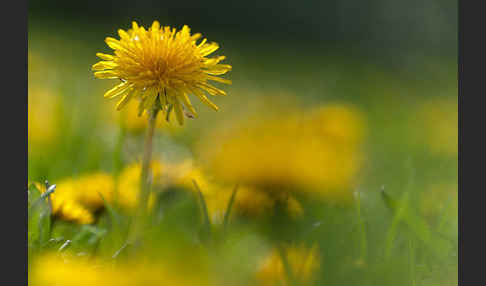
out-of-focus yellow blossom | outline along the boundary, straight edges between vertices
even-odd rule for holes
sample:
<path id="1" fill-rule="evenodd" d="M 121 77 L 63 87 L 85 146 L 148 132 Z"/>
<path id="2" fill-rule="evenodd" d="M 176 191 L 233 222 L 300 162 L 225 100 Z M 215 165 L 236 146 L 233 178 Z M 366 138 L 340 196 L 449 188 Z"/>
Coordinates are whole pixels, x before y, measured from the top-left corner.
<path id="1" fill-rule="evenodd" d="M 268 190 L 296 190 L 338 202 L 344 202 L 352 200 L 352 188 L 362 164 L 363 155 L 361 148 L 365 133 L 365 125 L 363 116 L 356 108 L 346 105 L 334 104 L 303 112 L 287 112 L 283 117 L 256 118 L 232 128 L 228 128 L 214 133 L 208 139 L 204 140 L 200 148 L 200 154 L 212 173 L 228 182 L 241 182 L 246 185 L 255 186 Z"/>
<path id="2" fill-rule="evenodd" d="M 411 118 L 417 122 L 417 127 L 415 136 L 418 143 L 427 147 L 430 152 L 443 155 L 450 156 L 458 155 L 458 107 L 457 98 L 431 98 L 421 103 L 416 112 Z"/>
<path id="3" fill-rule="evenodd" d="M 52 215 L 59 218 L 63 220 L 70 221 L 81 224 L 89 224 L 94 222 L 94 217 L 91 211 L 84 207 L 84 206 L 68 197 L 64 196 L 56 190 L 55 192 L 50 194 L 50 197 L 52 209 Z M 42 193 L 46 193 L 46 185 L 36 182 L 35 183 L 36 188 Z"/>
<path id="4" fill-rule="evenodd" d="M 242 216 L 258 217 L 273 210 L 276 203 L 283 203 L 287 212 L 294 218 L 299 216 L 304 212 L 299 202 L 291 196 L 286 197 L 280 196 L 273 196 L 254 187 L 243 186 L 239 186 L 233 204 L 231 212 L 231 216 L 237 215 Z M 234 186 L 223 185 L 219 183 L 198 168 L 193 168 L 185 173 L 175 181 L 175 184 L 187 189 L 194 191 L 196 190 L 191 180 L 195 180 L 199 187 L 207 205 L 208 212 L 210 217 L 214 223 L 221 223 L 223 219 L 233 192 Z"/>
<path id="5" fill-rule="evenodd" d="M 52 215 L 59 218 L 67 221 L 71 221 L 82 224 L 94 223 L 94 217 L 93 213 L 105 206 L 101 195 L 109 202 L 112 200 L 114 188 L 114 180 L 110 175 L 103 173 L 95 173 L 93 174 L 86 174 L 76 178 L 68 178 L 60 181 L 56 185 L 56 189 L 50 196 L 52 204 Z M 35 183 L 36 186 L 42 193 L 46 191 L 45 184 Z"/>
<path id="6" fill-rule="evenodd" d="M 135 286 L 144 285 L 148 286 L 171 285 L 208 285 L 208 278 L 200 271 L 192 272 L 174 267 L 155 261 L 140 260 L 128 262 L 119 262 L 115 265 L 109 262 L 96 259 L 87 259 L 79 257 L 63 257 L 57 254 L 48 254 L 38 259 L 32 267 L 29 276 L 29 285 L 38 286 L 50 286 L 54 285 L 71 286 L 98 286 L 102 285 L 111 286 Z"/>
<path id="7" fill-rule="evenodd" d="M 299 285 L 304 285 L 312 281 L 320 267 L 320 256 L 317 245 L 313 245 L 310 249 L 302 245 L 298 246 L 293 245 L 283 248 L 291 273 L 292 276 Z M 281 285 L 294 285 L 289 282 L 288 277 L 282 258 L 281 254 L 277 249 L 273 249 L 261 262 L 256 273 L 256 277 L 260 285 L 264 286 Z"/>
<path id="8" fill-rule="evenodd" d="M 141 164 L 135 163 L 124 168 L 120 173 L 117 188 L 117 202 L 119 206 L 128 210 L 134 210 L 138 205 L 138 201 L 141 184 L 140 180 L 141 172 Z M 157 161 L 152 161 L 151 166 L 152 181 L 152 185 L 154 186 L 158 185 L 162 177 L 162 173 L 164 169 L 161 163 Z M 151 208 L 155 202 L 155 193 L 151 191 L 148 203 L 148 207 Z"/>
<path id="9" fill-rule="evenodd" d="M 77 202 L 90 209 L 95 210 L 102 208 L 104 206 L 103 197 L 108 203 L 112 201 L 114 189 L 114 180 L 112 176 L 105 173 L 100 172 L 98 173 L 87 174 L 74 178 L 69 178 L 62 180 L 57 184 L 56 191 L 59 195 L 70 199 Z"/>
<path id="10" fill-rule="evenodd" d="M 39 88 L 29 88 L 28 95 L 28 139 L 29 145 L 43 145 L 54 142 L 59 134 L 59 126 L 61 111 L 61 104 L 62 106 L 61 98 L 48 90 Z"/>
<path id="11" fill-rule="evenodd" d="M 455 184 L 444 182 L 433 184 L 426 187 L 424 191 L 421 195 L 420 206 L 420 210 L 422 214 L 426 217 L 435 218 L 441 217 L 448 214 L 452 214 L 457 215 L 458 207 L 458 187 L 457 183 Z"/>
<path id="12" fill-rule="evenodd" d="M 204 92 L 214 96 L 225 96 L 225 92 L 210 84 L 209 81 L 231 84 L 231 81 L 217 76 L 227 73 L 231 70 L 232 66 L 219 63 L 226 58 L 221 56 L 211 58 L 207 57 L 219 48 L 218 44 L 213 42 L 209 43 L 204 38 L 199 44 L 195 43 L 203 36 L 198 33 L 191 35 L 189 27 L 185 26 L 179 31 L 168 26 L 161 27 L 158 21 L 154 21 L 151 27 L 146 30 L 135 22 L 131 23 L 133 28 L 126 31 L 118 29 L 120 40 L 109 37 L 104 40 L 108 46 L 115 51 L 113 55 L 96 53 L 103 60 L 92 66 L 95 76 L 102 79 L 121 79 L 120 83 L 105 93 L 105 98 L 112 98 L 122 96 L 116 108 L 119 110 L 132 99 L 139 100 L 139 111 L 159 109 L 166 113 L 173 109 L 180 124 L 183 124 L 184 116 L 189 111 L 193 116 L 197 116 L 196 112 L 187 95 L 193 94 L 210 107 L 217 110 L 217 106 L 208 99 Z"/>

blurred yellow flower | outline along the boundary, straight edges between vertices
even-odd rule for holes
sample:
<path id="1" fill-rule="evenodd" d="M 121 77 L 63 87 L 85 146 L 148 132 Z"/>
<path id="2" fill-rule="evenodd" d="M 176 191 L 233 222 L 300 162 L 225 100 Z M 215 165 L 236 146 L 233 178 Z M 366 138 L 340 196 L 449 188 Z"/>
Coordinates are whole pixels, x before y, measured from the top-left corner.
<path id="1" fill-rule="evenodd" d="M 126 31 L 119 29 L 120 41 L 110 37 L 105 39 L 106 44 L 115 51 L 114 55 L 96 53 L 103 60 L 93 65 L 94 75 L 102 79 L 120 79 L 121 83 L 105 93 L 105 98 L 112 98 L 123 95 L 117 106 L 118 111 L 133 98 L 139 100 L 139 114 L 144 110 L 150 111 L 157 109 L 167 112 L 174 108 L 179 124 L 183 123 L 185 108 L 194 116 L 198 116 L 187 95 L 192 94 L 217 111 L 217 106 L 208 99 L 204 92 L 216 96 L 225 96 L 225 92 L 208 83 L 210 81 L 231 84 L 230 80 L 217 77 L 231 71 L 231 66 L 218 63 L 226 58 L 221 56 L 210 58 L 206 57 L 219 48 L 217 43 L 206 43 L 206 38 L 196 45 L 196 41 L 203 36 L 198 33 L 191 35 L 189 27 L 185 26 L 179 31 L 167 26 L 161 27 L 158 21 L 154 21 L 151 27 L 146 30 L 135 22 L 131 23 L 133 28 Z"/>
<path id="2" fill-rule="evenodd" d="M 53 210 L 53 215 L 65 220 L 72 221 L 79 223 L 92 223 L 94 220 L 93 213 L 103 208 L 105 199 L 108 203 L 113 204 L 115 199 L 115 180 L 111 175 L 100 172 L 97 173 L 87 174 L 74 178 L 68 178 L 61 180 L 57 183 L 55 192 L 51 195 Z M 121 172 L 117 185 L 117 204 L 122 208 L 128 211 L 133 211 L 137 206 L 140 184 L 141 166 L 137 163 L 126 166 Z M 162 172 L 162 164 L 153 160 L 151 167 L 154 185 L 160 185 L 163 180 L 161 180 Z M 155 195 L 152 191 L 149 201 L 149 207 L 152 207 L 155 201 Z M 36 187 L 42 192 L 47 188 L 42 184 L 36 183 Z"/>
<path id="3" fill-rule="evenodd" d="M 141 184 L 140 178 L 141 176 L 141 163 L 135 163 L 125 167 L 121 172 L 119 176 L 117 187 L 117 204 L 123 208 L 131 211 L 135 209 L 138 205 L 138 201 Z M 157 161 L 152 161 L 151 165 L 152 179 L 152 186 L 158 185 L 162 175 L 163 167 L 161 163 Z M 155 202 L 155 193 L 151 191 L 148 203 L 150 209 Z"/>
<path id="4" fill-rule="evenodd" d="M 198 272 L 185 271 L 176 267 L 170 267 L 157 261 L 150 261 L 140 260 L 128 262 L 119 262 L 115 265 L 111 262 L 103 261 L 99 259 L 88 259 L 73 256 L 65 257 L 54 254 L 48 254 L 39 258 L 32 267 L 29 274 L 29 285 L 44 286 L 51 285 L 74 286 L 97 286 L 101 285 L 112 286 L 132 286 L 145 285 L 149 286 L 168 285 L 208 285 L 208 278 Z"/>
<path id="5" fill-rule="evenodd" d="M 82 224 L 86 224 L 93 223 L 95 219 L 93 213 L 105 206 L 101 195 L 109 202 L 112 200 L 114 188 L 114 180 L 109 174 L 101 173 L 86 174 L 76 178 L 67 178 L 59 181 L 56 185 L 56 189 L 50 196 L 52 204 L 52 215 L 66 221 L 71 221 Z M 46 190 L 45 184 L 35 183 L 35 185 L 43 194 Z"/>
<path id="6" fill-rule="evenodd" d="M 286 211 L 294 218 L 299 216 L 304 212 L 299 202 L 291 196 L 286 197 L 282 196 L 273 196 L 254 187 L 243 186 L 239 186 L 233 204 L 231 212 L 231 218 L 235 215 L 243 216 L 258 217 L 272 211 L 277 203 L 282 203 L 285 207 Z M 192 182 L 192 179 L 196 181 L 206 202 L 209 215 L 213 223 L 222 223 L 230 200 L 233 192 L 234 186 L 230 186 L 219 183 L 213 178 L 204 173 L 198 168 L 193 168 L 181 176 L 174 184 L 192 191 L 196 191 L 195 187 Z"/>
<path id="7" fill-rule="evenodd" d="M 112 200 L 114 189 L 114 180 L 112 176 L 105 173 L 100 172 L 98 173 L 85 174 L 75 178 L 69 178 L 62 180 L 57 184 L 56 193 L 63 197 L 76 202 L 92 210 L 98 210 L 104 206 L 103 198 L 110 203 Z"/>
<path id="8" fill-rule="evenodd" d="M 334 104 L 307 111 L 303 114 L 296 112 L 286 112 L 284 117 L 257 117 L 235 127 L 218 131 L 202 142 L 199 149 L 203 161 L 214 175 L 228 182 L 242 182 L 243 184 L 269 190 L 296 190 L 338 202 L 352 201 L 352 188 L 362 164 L 363 156 L 361 149 L 364 140 L 365 130 L 364 118 L 358 110 L 351 106 Z"/>
<path id="9" fill-rule="evenodd" d="M 284 253 L 293 278 L 300 285 L 304 285 L 307 283 L 311 282 L 320 267 L 320 257 L 317 245 L 315 244 L 310 249 L 302 245 L 298 246 L 293 245 L 282 248 Z M 256 273 L 256 277 L 260 285 L 264 286 L 281 285 L 294 285 L 288 281 L 288 277 L 282 258 L 281 254 L 277 249 L 273 249 L 270 254 L 265 257 L 261 262 Z"/>
<path id="10" fill-rule="evenodd" d="M 28 95 L 28 139 L 29 145 L 44 145 L 53 142 L 59 134 L 59 126 L 61 111 L 61 98 L 55 94 L 45 89 L 37 88 L 29 88 Z"/>
<path id="11" fill-rule="evenodd" d="M 69 221 L 81 224 L 89 224 L 94 222 L 94 217 L 92 212 L 79 203 L 60 193 L 56 191 L 50 194 L 50 197 L 52 209 L 52 215 L 59 218 L 63 220 Z M 46 185 L 36 182 L 35 183 L 36 188 L 42 193 L 46 193 Z"/>
<path id="12" fill-rule="evenodd" d="M 458 151 L 458 107 L 457 98 L 432 98 L 426 100 L 419 105 L 415 115 L 410 118 L 418 123 L 415 136 L 419 144 L 426 146 L 430 152 L 449 156 L 457 155 Z"/>

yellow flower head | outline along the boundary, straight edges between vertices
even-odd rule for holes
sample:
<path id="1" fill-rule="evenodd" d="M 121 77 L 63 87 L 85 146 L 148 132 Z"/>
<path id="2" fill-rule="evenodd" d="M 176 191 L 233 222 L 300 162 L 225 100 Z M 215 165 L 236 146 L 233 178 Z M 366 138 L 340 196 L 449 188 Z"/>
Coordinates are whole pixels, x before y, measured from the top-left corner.
<path id="1" fill-rule="evenodd" d="M 289 265 L 293 277 L 299 284 L 297 285 L 303 285 L 311 281 L 320 267 L 320 257 L 317 245 L 313 245 L 310 249 L 303 246 L 297 246 L 293 245 L 284 248 L 284 253 Z M 289 285 L 287 275 L 281 255 L 277 249 L 275 249 L 262 260 L 256 274 L 256 277 L 259 282 L 259 285 L 265 286 L 282 285 Z"/>
<path id="2" fill-rule="evenodd" d="M 335 202 L 349 202 L 352 198 L 352 189 L 362 162 L 361 146 L 364 135 L 364 123 L 363 118 L 359 111 L 350 106 L 335 104 L 307 111 L 304 113 L 288 112 L 285 117 L 269 117 L 262 120 L 261 115 L 253 120 L 245 121 L 240 125 L 214 132 L 207 140 L 203 140 L 199 149 L 203 159 L 213 174 L 227 182 L 238 182 L 270 191 L 281 192 L 288 190 L 296 191 L 310 195 L 316 195 L 320 198 Z"/>
<path id="3" fill-rule="evenodd" d="M 96 53 L 103 60 L 92 66 L 95 76 L 102 79 L 120 79 L 121 83 L 105 93 L 105 98 L 112 98 L 122 96 L 117 106 L 118 111 L 133 98 L 139 99 L 139 115 L 145 110 L 150 111 L 158 109 L 169 113 L 174 108 L 179 124 L 183 123 L 184 108 L 187 108 L 192 115 L 198 116 L 189 99 L 188 95 L 193 94 L 210 107 L 217 110 L 217 106 L 208 99 L 204 92 L 214 96 L 225 96 L 225 92 L 208 83 L 210 81 L 231 84 L 229 80 L 217 77 L 230 71 L 232 66 L 219 63 L 226 58 L 223 56 L 207 57 L 220 47 L 216 42 L 208 43 L 205 38 L 199 44 L 195 42 L 203 36 L 198 33 L 191 35 L 189 27 L 185 26 L 180 30 L 166 26 L 161 28 L 159 22 L 154 21 L 151 27 L 146 30 L 135 22 L 131 23 L 133 28 L 126 31 L 118 29 L 120 40 L 109 37 L 104 41 L 115 51 L 113 55 Z"/>

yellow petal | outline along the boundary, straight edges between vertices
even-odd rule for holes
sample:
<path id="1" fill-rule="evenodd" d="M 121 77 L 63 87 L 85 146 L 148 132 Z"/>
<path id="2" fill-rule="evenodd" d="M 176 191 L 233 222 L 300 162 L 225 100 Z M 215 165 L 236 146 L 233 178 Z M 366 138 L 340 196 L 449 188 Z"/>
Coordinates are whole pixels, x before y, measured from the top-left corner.
<path id="1" fill-rule="evenodd" d="M 204 63 L 206 64 L 204 65 L 210 66 L 218 64 L 218 63 L 226 58 L 225 56 L 218 56 L 218 57 L 206 59 Z"/>
<path id="2" fill-rule="evenodd" d="M 160 24 L 156 19 L 153 23 L 151 29 L 152 27 L 152 30 L 158 31 L 160 27 Z"/>
<path id="3" fill-rule="evenodd" d="M 102 79 L 115 79 L 119 77 L 117 73 L 112 70 L 106 70 L 104 71 L 98 71 L 94 73 L 95 77 Z"/>
<path id="4" fill-rule="evenodd" d="M 143 112 L 145 110 L 147 110 L 152 109 L 153 105 L 154 105 L 157 94 L 151 89 L 147 90 L 144 93 L 145 96 L 142 98 L 141 105 L 139 105 L 139 117 Z"/>
<path id="5" fill-rule="evenodd" d="M 184 121 L 184 115 L 183 117 L 182 107 L 180 103 L 176 98 L 174 101 L 174 106 L 176 114 L 176 117 L 180 125 L 183 125 Z"/>
<path id="6" fill-rule="evenodd" d="M 219 109 L 214 103 L 209 100 L 203 92 L 198 89 L 191 89 L 192 93 L 196 96 L 204 103 L 215 110 L 216 111 Z"/>
<path id="7" fill-rule="evenodd" d="M 201 89 L 205 90 L 210 94 L 214 96 L 224 96 L 228 95 L 224 91 L 217 88 L 209 84 L 205 83 L 199 83 L 198 85 Z"/>
<path id="8" fill-rule="evenodd" d="M 119 28 L 118 33 L 121 39 L 128 40 L 130 39 L 130 37 L 128 33 L 122 29 L 120 29 Z"/>
<path id="9" fill-rule="evenodd" d="M 132 28 L 134 31 L 135 33 L 138 29 L 138 24 L 134 21 L 132 21 Z"/>
<path id="10" fill-rule="evenodd" d="M 193 35 L 192 34 L 191 39 L 194 41 L 196 41 L 203 36 L 201 35 L 203 34 L 197 33 Z"/>
<path id="11" fill-rule="evenodd" d="M 118 49 L 123 49 L 119 41 L 111 37 L 107 37 L 105 40 L 105 43 L 111 48 L 115 50 Z"/>
<path id="12" fill-rule="evenodd" d="M 217 77 L 213 76 L 207 76 L 208 79 L 214 81 L 222 83 L 231 85 L 232 83 L 232 81 L 227 79 Z"/>
<path id="13" fill-rule="evenodd" d="M 92 70 L 98 70 L 112 69 L 118 66 L 117 64 L 112 61 L 100 61 L 92 66 Z"/>
<path id="14" fill-rule="evenodd" d="M 203 70 L 204 73 L 214 75 L 221 75 L 227 73 L 227 72 L 232 70 L 232 66 L 231 65 L 227 65 L 219 64 L 214 66 L 208 67 L 208 69 L 207 70 Z"/>
<path id="15" fill-rule="evenodd" d="M 106 92 L 104 95 L 105 98 L 113 98 L 121 94 L 127 90 L 130 86 L 129 86 L 128 82 L 123 82 L 119 84 Z"/>
<path id="16" fill-rule="evenodd" d="M 112 55 L 100 53 L 96 53 L 96 56 L 104 60 L 105 60 L 109 61 L 114 59 L 114 56 Z"/>
<path id="17" fill-rule="evenodd" d="M 191 103 L 189 98 L 188 97 L 185 93 L 182 93 L 179 97 L 182 101 L 182 102 L 189 110 L 195 117 L 198 117 L 198 115 L 195 109 Z"/>
<path id="18" fill-rule="evenodd" d="M 207 41 L 207 39 L 205 38 L 196 46 L 199 48 L 203 46 Z"/>
<path id="19" fill-rule="evenodd" d="M 219 45 L 218 44 L 213 42 L 214 43 L 211 43 L 202 47 L 200 50 L 201 55 L 204 56 L 208 55 L 212 53 L 218 49 L 219 49 Z"/>
<path id="20" fill-rule="evenodd" d="M 133 90 L 131 90 L 123 96 L 121 100 L 117 103 L 116 109 L 119 111 L 120 110 L 129 102 L 133 95 Z"/>

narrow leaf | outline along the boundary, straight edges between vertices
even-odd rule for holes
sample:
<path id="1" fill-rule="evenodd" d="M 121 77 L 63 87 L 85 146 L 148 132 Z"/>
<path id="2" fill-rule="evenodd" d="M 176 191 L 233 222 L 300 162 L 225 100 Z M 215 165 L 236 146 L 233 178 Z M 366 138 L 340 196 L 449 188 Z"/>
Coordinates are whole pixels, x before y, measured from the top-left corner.
<path id="1" fill-rule="evenodd" d="M 229 219 L 232 207 L 233 206 L 236 195 L 239 186 L 237 183 L 234 188 L 230 199 L 224 216 L 223 224 L 223 228 L 225 231 L 229 222 Z"/>

